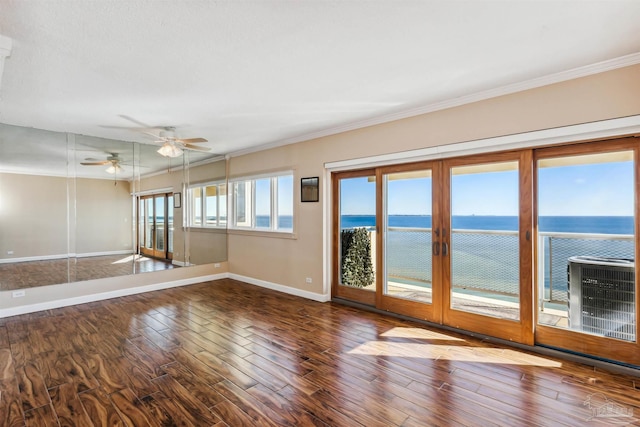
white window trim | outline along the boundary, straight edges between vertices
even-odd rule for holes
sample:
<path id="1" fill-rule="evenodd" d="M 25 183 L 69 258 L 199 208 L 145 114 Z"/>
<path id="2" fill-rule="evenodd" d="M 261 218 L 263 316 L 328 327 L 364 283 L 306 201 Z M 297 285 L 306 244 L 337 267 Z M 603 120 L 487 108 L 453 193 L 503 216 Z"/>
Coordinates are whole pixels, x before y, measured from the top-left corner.
<path id="1" fill-rule="evenodd" d="M 294 170 L 288 169 L 265 173 L 243 176 L 237 176 L 229 179 L 227 195 L 228 195 L 228 212 L 227 229 L 231 232 L 237 234 L 257 235 L 287 238 L 295 238 L 296 211 L 295 184 L 296 175 Z M 278 177 L 291 176 L 293 181 L 292 192 L 292 201 L 293 205 L 292 216 L 292 228 L 287 230 L 278 229 Z M 269 228 L 257 226 L 256 201 L 256 188 L 255 181 L 269 178 L 270 182 L 270 214 L 271 224 Z M 250 226 L 236 225 L 236 205 L 235 194 L 236 184 L 251 181 L 250 207 L 251 211 L 245 214 L 251 217 Z"/>
<path id="2" fill-rule="evenodd" d="M 216 180 L 214 181 L 203 182 L 189 185 L 187 189 L 187 198 L 186 203 L 187 208 L 184 217 L 186 223 L 186 227 L 192 229 L 226 229 L 229 218 L 228 215 L 229 212 L 228 205 L 226 210 L 227 216 L 227 221 L 221 224 L 220 219 L 221 215 L 220 204 L 221 197 L 219 194 L 220 185 L 226 185 L 227 195 L 226 197 L 228 202 L 228 190 L 229 186 L 225 180 Z M 206 216 L 206 193 L 205 189 L 210 186 L 217 186 L 218 195 L 216 201 L 216 225 L 207 225 Z M 195 212 L 192 211 L 193 197 L 193 190 L 200 187 L 201 191 L 201 205 L 200 207 L 201 223 L 196 225 L 194 219 Z"/>

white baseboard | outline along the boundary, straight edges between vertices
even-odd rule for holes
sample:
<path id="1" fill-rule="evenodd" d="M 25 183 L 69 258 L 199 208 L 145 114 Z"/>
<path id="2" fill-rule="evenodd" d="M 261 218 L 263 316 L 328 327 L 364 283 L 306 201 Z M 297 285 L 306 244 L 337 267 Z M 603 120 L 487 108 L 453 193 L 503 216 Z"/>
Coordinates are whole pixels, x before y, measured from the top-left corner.
<path id="1" fill-rule="evenodd" d="M 15 263 L 27 262 L 32 261 L 41 261 L 61 259 L 65 259 L 70 256 L 67 254 L 56 254 L 58 255 L 36 256 L 26 257 L 6 258 L 0 259 L 0 264 Z"/>
<path id="2" fill-rule="evenodd" d="M 201 276 L 184 279 L 141 286 L 104 292 L 76 297 L 67 298 L 5 309 L 0 309 L 0 318 L 13 316 L 69 306 L 119 297 L 160 290 L 189 285 L 203 282 L 228 278 L 228 273 L 223 273 L 211 275 Z"/>
<path id="3" fill-rule="evenodd" d="M 315 293 L 291 287 L 283 285 L 249 277 L 231 273 L 227 276 L 232 279 L 248 283 L 254 285 L 285 293 L 320 302 L 326 302 L 331 300 L 331 296 L 329 295 Z"/>
<path id="4" fill-rule="evenodd" d="M 25 257 L 7 258 L 0 259 L 0 264 L 25 262 L 36 261 L 42 261 L 72 258 L 80 258 L 100 256 L 121 255 L 133 255 L 133 251 L 131 249 L 127 250 L 107 251 L 100 252 L 84 253 L 79 254 L 73 253 L 36 256 Z"/>
<path id="5" fill-rule="evenodd" d="M 0 309 L 0 318 L 2 318 L 69 306 L 148 292 L 189 285 L 204 282 L 229 278 L 276 291 L 285 293 L 320 302 L 326 302 L 331 300 L 330 295 L 320 294 L 245 276 L 225 272 L 224 273 L 202 276 L 128 288 L 56 300 L 4 309 Z"/>

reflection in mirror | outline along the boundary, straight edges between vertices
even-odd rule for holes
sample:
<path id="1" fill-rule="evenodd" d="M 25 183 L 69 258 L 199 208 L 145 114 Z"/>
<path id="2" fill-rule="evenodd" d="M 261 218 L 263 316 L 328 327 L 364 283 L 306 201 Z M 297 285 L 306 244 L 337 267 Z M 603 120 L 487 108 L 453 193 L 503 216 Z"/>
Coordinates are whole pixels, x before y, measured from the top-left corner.
<path id="1" fill-rule="evenodd" d="M 226 231 L 225 227 L 193 233 L 183 226 L 188 205 L 187 195 L 192 174 L 202 181 L 219 180 L 226 182 L 224 160 L 211 163 L 217 157 L 213 154 L 187 152 L 176 159 L 160 156 L 155 145 L 60 133 L 0 124 L 0 290 L 11 290 L 146 272 L 204 263 L 226 261 Z M 180 193 L 180 206 L 173 206 L 175 193 Z"/>
<path id="2" fill-rule="evenodd" d="M 0 126 L 0 290 L 12 290 L 48 284 L 65 283 L 69 281 L 69 208 L 72 204 L 67 166 L 67 134 L 4 125 Z"/>

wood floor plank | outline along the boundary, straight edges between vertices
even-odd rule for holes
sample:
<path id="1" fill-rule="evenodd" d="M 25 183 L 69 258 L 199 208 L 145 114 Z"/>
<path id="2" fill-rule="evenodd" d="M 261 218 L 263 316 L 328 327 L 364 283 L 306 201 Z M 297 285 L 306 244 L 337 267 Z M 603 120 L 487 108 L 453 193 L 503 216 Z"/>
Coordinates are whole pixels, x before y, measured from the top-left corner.
<path id="1" fill-rule="evenodd" d="M 259 423 L 228 400 L 224 400 L 212 408 L 211 407 L 212 412 L 225 422 L 229 426 L 248 427 L 273 426 L 266 421 L 259 420 L 263 423 Z"/>
<path id="2" fill-rule="evenodd" d="M 124 422 L 117 411 L 108 395 L 101 389 L 97 388 L 79 394 L 78 397 L 84 409 L 91 421 L 94 427 L 118 427 L 125 426 Z"/>
<path id="3" fill-rule="evenodd" d="M 246 389 L 255 385 L 259 382 L 247 375 L 211 353 L 204 351 L 196 354 L 195 357 L 220 374 L 242 388 Z"/>
<path id="4" fill-rule="evenodd" d="M 160 427 L 162 426 L 161 421 L 156 418 L 150 408 L 142 404 L 142 403 L 130 389 L 123 389 L 110 395 L 112 401 L 120 417 L 128 427 L 145 426 L 155 426 Z"/>
<path id="5" fill-rule="evenodd" d="M 59 427 L 60 425 L 58 421 L 58 418 L 51 404 L 42 406 L 29 411 L 25 413 L 24 424 L 22 423 L 22 419 L 20 425 L 24 425 L 28 427 Z"/>
<path id="6" fill-rule="evenodd" d="M 206 379 L 197 375 L 177 361 L 173 363 L 165 366 L 164 369 L 170 376 L 186 389 L 207 408 L 214 406 L 222 401 L 223 397 L 212 388 L 218 381 L 211 383 L 206 381 Z"/>
<path id="7" fill-rule="evenodd" d="M 77 386 L 72 383 L 67 383 L 50 390 L 51 400 L 59 421 L 61 425 L 70 426 L 90 426 L 92 423 L 81 402 L 77 394 Z"/>
<path id="8" fill-rule="evenodd" d="M 214 388 L 229 401 L 246 413 L 258 424 L 263 425 L 281 426 L 288 425 L 295 425 L 296 418 L 292 416 L 285 411 L 274 411 L 269 406 L 264 404 L 261 400 L 257 400 L 253 395 L 238 387 L 230 381 L 224 381 L 215 385 Z"/>
<path id="9" fill-rule="evenodd" d="M 16 375 L 20 392 L 23 410 L 28 411 L 50 403 L 50 397 L 43 377 L 37 366 L 33 363 L 29 363 L 24 366 L 16 369 Z"/>
<path id="10" fill-rule="evenodd" d="M 208 385 L 212 385 L 224 380 L 225 376 L 195 357 L 194 353 L 191 353 L 183 348 L 178 348 L 172 351 L 172 355 L 179 364 L 188 370 Z"/>
<path id="11" fill-rule="evenodd" d="M 62 384 L 71 383 L 76 387 L 76 391 L 80 392 L 92 389 L 98 387 L 99 384 L 83 360 L 81 355 L 75 354 L 63 356 L 57 359 L 52 370 L 52 374 L 54 375 L 54 379 Z"/>
<path id="12" fill-rule="evenodd" d="M 153 384 L 144 372 L 128 358 L 123 356 L 113 359 L 107 359 L 109 362 L 109 369 L 114 371 L 114 376 L 126 384 L 126 388 L 130 391 L 137 397 L 141 399 L 158 391 L 157 387 Z"/>
<path id="13" fill-rule="evenodd" d="M 103 355 L 98 353 L 94 353 L 87 356 L 87 364 L 93 376 L 99 383 L 101 388 L 108 394 L 128 387 L 129 385 L 126 378 L 119 369 L 113 369 L 112 361 L 103 357 Z"/>
<path id="14" fill-rule="evenodd" d="M 14 368 L 14 363 L 12 353 L 10 349 L 4 348 L 6 349 L 0 349 L 0 381 L 5 380 L 9 380 L 15 377 Z"/>
<path id="15" fill-rule="evenodd" d="M 24 423 L 24 416 L 17 379 L 15 377 L 0 379 L 0 425 L 13 427 L 22 426 Z"/>
<path id="16" fill-rule="evenodd" d="M 274 392 L 287 385 L 287 381 L 279 375 L 263 369 L 264 365 L 259 366 L 233 353 L 226 353 L 219 355 L 219 358 L 248 376 L 254 379 L 259 383 L 263 384 L 274 391 Z"/>
<path id="17" fill-rule="evenodd" d="M 265 407 L 269 409 L 268 413 L 272 420 L 280 420 L 279 424 L 283 425 L 302 426 L 327 425 L 320 420 L 301 408 L 295 406 L 290 402 L 261 384 L 258 384 L 245 392 L 252 396 L 255 400 Z"/>
<path id="18" fill-rule="evenodd" d="M 279 379 L 286 384 L 300 391 L 310 395 L 318 390 L 318 386 L 310 381 L 306 376 L 313 371 L 299 365 L 298 372 L 294 373 L 288 369 L 284 369 L 279 365 L 261 357 L 256 354 L 254 354 L 244 359 L 256 366 L 260 367 L 263 371 L 267 372 L 274 377 Z"/>
<path id="19" fill-rule="evenodd" d="M 210 412 L 209 408 L 202 403 L 192 392 L 183 386 L 168 374 L 152 380 L 169 400 L 164 399 L 159 402 L 162 404 L 172 403 L 164 408 L 172 412 L 176 419 L 181 419 L 188 420 L 193 426 L 210 425 L 216 424 L 220 420 Z"/>

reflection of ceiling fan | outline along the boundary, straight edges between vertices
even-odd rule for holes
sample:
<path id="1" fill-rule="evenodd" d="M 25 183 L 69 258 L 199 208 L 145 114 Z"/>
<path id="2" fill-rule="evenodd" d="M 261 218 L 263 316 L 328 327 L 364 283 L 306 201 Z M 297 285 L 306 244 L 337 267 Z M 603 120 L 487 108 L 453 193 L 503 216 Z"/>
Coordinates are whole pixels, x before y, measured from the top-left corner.
<path id="1" fill-rule="evenodd" d="M 183 154 L 183 150 L 210 151 L 210 148 L 198 146 L 192 144 L 208 142 L 203 138 L 189 138 L 185 139 L 176 137 L 175 127 L 164 127 L 157 136 L 149 132 L 144 132 L 159 138 L 154 142 L 163 144 L 157 151 L 160 154 L 166 157 L 177 157 Z"/>
<path id="2" fill-rule="evenodd" d="M 97 159 L 89 158 L 85 159 L 85 161 L 80 163 L 82 165 L 91 166 L 110 165 L 106 170 L 107 173 L 115 174 L 123 171 L 123 169 L 120 165 L 120 159 L 118 153 L 110 153 L 106 160 L 102 161 Z"/>

